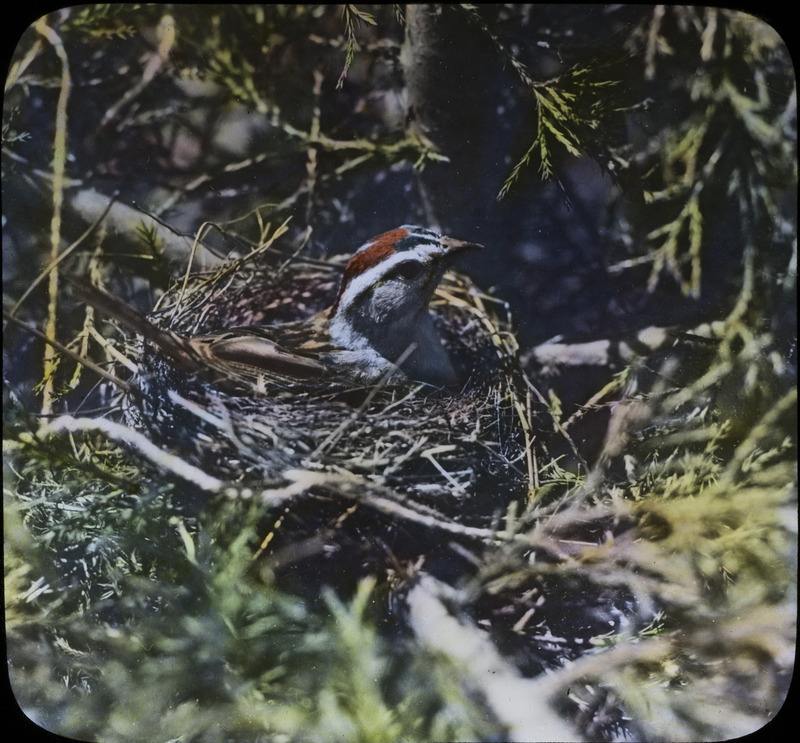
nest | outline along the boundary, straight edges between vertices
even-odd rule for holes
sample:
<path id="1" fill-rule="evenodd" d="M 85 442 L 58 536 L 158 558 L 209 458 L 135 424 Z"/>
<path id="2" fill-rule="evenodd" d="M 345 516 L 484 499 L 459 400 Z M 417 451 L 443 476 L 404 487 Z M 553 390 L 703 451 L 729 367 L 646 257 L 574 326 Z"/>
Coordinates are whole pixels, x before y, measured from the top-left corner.
<path id="1" fill-rule="evenodd" d="M 339 382 L 313 383 L 266 380 L 255 395 L 226 391 L 173 366 L 157 349 L 145 343 L 138 347 L 137 393 L 127 398 L 127 418 L 157 446 L 167 448 L 186 464 L 221 482 L 227 495 L 263 504 L 270 551 L 284 550 L 312 535 L 326 534 L 340 541 L 344 520 L 353 525 L 346 537 L 360 545 L 390 543 L 394 560 L 399 554 L 414 559 L 441 541 L 442 530 L 452 537 L 485 540 L 511 503 L 524 501 L 532 478 L 530 398 L 524 395 L 507 306 L 480 291 L 465 277 L 450 274 L 440 285 L 430 309 L 462 383 L 448 390 L 418 383 L 391 381 L 368 387 Z M 209 274 L 194 274 L 168 291 L 149 319 L 161 326 L 186 335 L 204 334 L 236 326 L 301 321 L 331 304 L 336 294 L 343 260 L 322 263 L 298 259 L 284 263 L 277 251 L 266 251 L 255 260 L 233 263 Z M 413 534 L 411 553 L 403 536 Z M 350 517 L 357 503 L 358 517 Z"/>

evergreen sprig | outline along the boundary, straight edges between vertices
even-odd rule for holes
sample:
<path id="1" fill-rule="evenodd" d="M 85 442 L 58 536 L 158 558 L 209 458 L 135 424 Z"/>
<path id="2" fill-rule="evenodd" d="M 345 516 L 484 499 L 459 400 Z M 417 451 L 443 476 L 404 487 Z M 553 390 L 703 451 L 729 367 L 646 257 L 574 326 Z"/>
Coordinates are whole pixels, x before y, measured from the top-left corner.
<path id="1" fill-rule="evenodd" d="M 342 16 L 344 20 L 346 41 L 345 39 L 346 56 L 344 66 L 336 85 L 337 89 L 341 89 L 349 71 L 359 47 L 356 35 L 356 30 L 362 22 L 374 26 L 377 22 L 372 14 L 359 9 L 356 5 L 348 4 L 342 5 Z"/>
<path id="2" fill-rule="evenodd" d="M 499 192 L 498 199 L 506 197 L 527 167 L 536 162 L 538 171 L 543 179 L 558 179 L 555 161 L 561 151 L 574 158 L 590 154 L 613 173 L 613 152 L 606 142 L 611 139 L 610 134 L 618 125 L 611 120 L 621 112 L 617 92 L 621 87 L 621 80 L 614 77 L 613 72 L 621 60 L 595 61 L 590 65 L 577 65 L 553 80 L 543 83 L 533 81 L 521 62 L 517 62 L 514 66 L 536 103 L 536 136 L 526 152 L 514 166 Z"/>

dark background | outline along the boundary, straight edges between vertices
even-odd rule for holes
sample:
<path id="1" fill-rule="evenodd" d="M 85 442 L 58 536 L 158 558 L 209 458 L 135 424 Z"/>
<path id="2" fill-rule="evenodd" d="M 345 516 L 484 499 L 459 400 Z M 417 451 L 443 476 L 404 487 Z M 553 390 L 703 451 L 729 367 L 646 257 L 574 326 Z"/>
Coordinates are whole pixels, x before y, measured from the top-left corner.
<path id="1" fill-rule="evenodd" d="M 273 219 L 291 217 L 296 245 L 310 228 L 305 251 L 319 256 L 350 252 L 369 236 L 402 223 L 421 223 L 484 244 L 488 249 L 465 266 L 479 284 L 511 302 L 524 348 L 558 335 L 581 339 L 626 332 L 652 324 L 683 325 L 723 317 L 739 292 L 743 246 L 752 238 L 760 267 L 775 276 L 787 262 L 786 236 L 765 233 L 759 215 L 743 214 L 736 196 L 726 193 L 733 172 L 750 166 L 753 144 L 723 110 L 708 122 L 701 159 L 727 138 L 724 154 L 703 189 L 702 281 L 691 297 L 665 269 L 653 287 L 647 233 L 673 219 L 681 200 L 661 208 L 644 204 L 643 189 L 670 186 L 662 153 L 671 134 L 689 126 L 722 73 L 739 80 L 745 93 L 754 69 L 732 70 L 721 39 L 705 67 L 700 59 L 702 10 L 668 9 L 659 30 L 675 53 L 661 55 L 650 78 L 644 72 L 642 35 L 652 21 L 653 7 L 616 5 L 482 6 L 475 16 L 441 5 L 421 41 L 409 41 L 392 5 L 373 8 L 376 24 L 356 27 L 359 48 L 341 90 L 335 84 L 345 64 L 339 6 L 268 8 L 157 5 L 136 9 L 113 5 L 105 20 L 77 23 L 78 8 L 56 14 L 71 60 L 68 175 L 75 185 L 66 191 L 64 239 L 71 242 L 96 215 L 77 196 L 92 189 L 156 215 L 172 228 L 192 236 L 203 221 L 221 222 L 244 215 L 255 205 L 269 203 Z M 11 89 L 4 100 L 7 125 L 31 135 L 4 150 L 4 265 L 9 296 L 18 295 L 45 263 L 32 259 L 44 244 L 34 226 L 49 224 L 50 199 L 46 196 L 58 63 L 50 52 L 36 57 L 24 83 Z M 496 199 L 512 168 L 532 143 L 536 128 L 536 104 L 492 37 L 527 66 L 533 80 L 548 81 L 578 65 L 605 69 L 618 83 L 600 96 L 599 127 L 582 137 L 583 157 L 577 158 L 552 146 L 554 178 L 541 179 L 534 159 L 502 199 Z M 322 143 L 308 145 L 297 132 L 310 132 L 317 107 L 320 132 L 340 144 L 362 139 L 382 147 L 422 132 L 449 162 L 429 161 L 423 170 L 413 168 L 418 152 L 387 150 L 350 167 L 365 149 L 340 150 Z M 165 246 L 162 261 L 134 260 L 138 247 L 123 227 L 115 263 L 161 287 L 185 260 L 186 247 Z M 775 49 L 758 60 L 769 78 L 771 100 L 765 118 L 778 121 L 793 83 L 785 50 Z M 124 102 L 154 51 L 158 22 L 169 11 L 178 33 L 169 60 L 129 103 Z M 779 150 L 760 153 L 770 172 L 773 201 L 790 214 L 795 198 L 791 170 Z M 216 232 L 207 241 L 223 253 L 242 248 Z M 692 93 L 700 68 L 708 75 L 711 90 Z M 402 50 L 419 51 L 420 44 L 430 44 L 437 55 L 431 61 Z M 644 256 L 641 266 L 615 271 L 608 267 Z M 17 47 L 21 56 L 38 35 L 28 30 Z M 416 75 L 429 81 L 422 90 L 408 89 Z M 614 153 L 625 158 L 628 168 L 608 165 Z M 103 117 L 119 103 L 109 122 Z M 316 162 L 309 178 L 309 156 Z"/>

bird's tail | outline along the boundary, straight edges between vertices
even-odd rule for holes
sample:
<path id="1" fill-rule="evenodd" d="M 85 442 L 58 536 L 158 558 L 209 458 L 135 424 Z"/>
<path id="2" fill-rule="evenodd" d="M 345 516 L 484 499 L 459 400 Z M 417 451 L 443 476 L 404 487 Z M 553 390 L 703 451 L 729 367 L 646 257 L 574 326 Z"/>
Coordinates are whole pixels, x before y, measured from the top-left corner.
<path id="1" fill-rule="evenodd" d="M 170 331 L 160 328 L 132 306 L 97 287 L 72 277 L 67 277 L 74 290 L 85 302 L 105 315 L 115 320 L 128 329 L 140 335 L 173 359 L 192 368 L 201 368 L 202 364 L 191 344 L 185 339 Z"/>

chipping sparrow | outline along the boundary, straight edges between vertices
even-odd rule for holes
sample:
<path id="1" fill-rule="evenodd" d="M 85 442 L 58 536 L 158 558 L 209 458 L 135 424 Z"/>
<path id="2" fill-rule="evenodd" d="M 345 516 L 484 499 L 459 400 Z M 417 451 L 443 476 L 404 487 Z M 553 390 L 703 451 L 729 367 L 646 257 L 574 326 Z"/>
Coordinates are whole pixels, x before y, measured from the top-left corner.
<path id="1" fill-rule="evenodd" d="M 427 304 L 447 269 L 465 250 L 481 246 L 441 235 L 429 229 L 405 225 L 367 240 L 355 253 L 346 266 L 337 296 L 331 307 L 303 321 L 267 327 L 255 325 L 239 327 L 204 336 L 186 337 L 159 327 L 136 310 L 98 288 L 76 283 L 77 292 L 90 304 L 146 338 L 179 365 L 223 386 L 258 389 L 268 380 L 279 381 L 342 379 L 362 383 L 374 383 L 385 377 L 406 378 L 439 386 L 455 383 L 456 374 L 434 326 Z"/>

